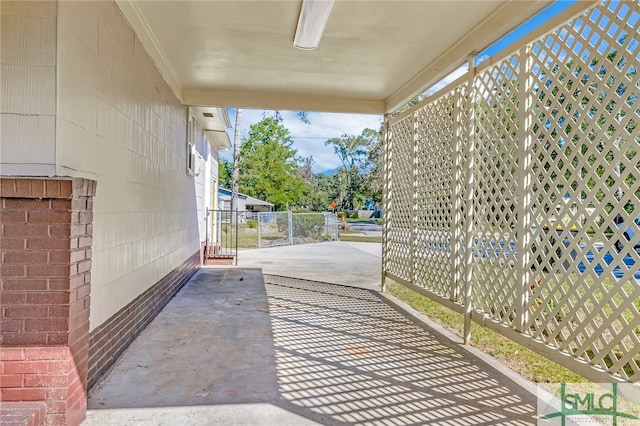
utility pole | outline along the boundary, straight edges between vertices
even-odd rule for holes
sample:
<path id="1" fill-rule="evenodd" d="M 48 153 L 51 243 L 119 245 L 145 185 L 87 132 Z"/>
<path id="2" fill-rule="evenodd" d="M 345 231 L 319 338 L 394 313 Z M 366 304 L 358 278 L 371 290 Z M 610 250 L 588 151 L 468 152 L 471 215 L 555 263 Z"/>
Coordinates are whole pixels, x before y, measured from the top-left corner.
<path id="1" fill-rule="evenodd" d="M 238 189 L 239 169 L 238 171 L 240 150 L 241 121 L 242 109 L 238 108 L 237 110 L 235 124 L 234 145 L 233 158 L 232 183 L 231 210 L 233 211 L 238 208 Z"/>

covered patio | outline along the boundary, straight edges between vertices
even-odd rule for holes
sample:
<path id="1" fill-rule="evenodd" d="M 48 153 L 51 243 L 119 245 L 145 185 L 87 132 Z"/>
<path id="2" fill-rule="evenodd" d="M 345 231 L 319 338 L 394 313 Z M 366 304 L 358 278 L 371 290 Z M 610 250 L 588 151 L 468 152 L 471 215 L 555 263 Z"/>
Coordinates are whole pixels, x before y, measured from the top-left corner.
<path id="1" fill-rule="evenodd" d="M 390 278 L 464 315 L 468 340 L 471 321 L 494 330 L 597 382 L 631 383 L 640 395 L 640 145 L 640 3 L 636 1 L 335 1 L 317 50 L 293 48 L 302 8 L 325 1 L 44 1 L 2 1 L 2 119 L 0 195 L 2 250 L 0 317 L 2 402 L 35 403 L 48 424 L 77 425 L 85 416 L 87 393 L 199 268 L 206 239 L 205 217 L 216 192 L 218 149 L 228 146 L 225 107 L 384 114 L 385 185 L 382 266 L 375 270 L 376 285 Z M 266 398 L 244 390 L 233 395 L 286 408 L 311 421 L 355 422 L 376 419 L 422 422 L 432 411 L 443 417 L 460 415 L 475 425 L 494 411 L 505 420 L 528 421 L 517 407 L 529 397 L 500 400 L 499 407 L 483 409 L 482 394 L 463 373 L 461 384 L 443 384 L 429 375 L 433 356 L 454 373 L 469 370 L 474 383 L 489 383 L 520 396 L 519 388 L 460 348 L 430 338 L 438 333 L 412 323 L 370 290 L 336 287 L 312 276 L 282 283 L 282 271 L 264 279 L 247 270 L 261 307 L 249 312 L 261 318 L 263 343 Z M 186 294 L 229 284 L 223 275 L 205 269 L 189 284 Z M 247 296 L 241 294 L 219 306 L 211 302 L 212 315 L 244 332 L 227 308 Z M 333 375 L 354 378 L 343 393 L 338 386 L 318 391 L 316 381 Z M 304 392 L 287 382 L 292 370 L 307 375 L 317 366 L 318 373 L 299 383 Z M 464 411 L 449 410 L 462 392 L 468 399 Z M 311 345 L 297 341 L 299 334 L 313 337 Z M 173 351 L 171 342 L 158 342 L 160 349 Z M 407 411 L 387 409 L 389 399 Z M 219 396 L 206 401 L 225 404 L 230 400 Z M 434 397 L 443 407 L 426 409 Z M 150 370 L 142 361 L 136 373 Z"/>
<path id="2" fill-rule="evenodd" d="M 256 425 L 437 424 L 475 425 L 486 424 L 534 425 L 536 410 L 535 387 L 490 358 L 461 344 L 460 339 L 432 324 L 422 316 L 396 300 L 370 289 L 360 271 L 380 271 L 380 257 L 372 254 L 366 244 L 328 243 L 297 247 L 300 263 L 315 258 L 318 266 L 305 269 L 305 277 L 315 275 L 316 280 L 296 278 L 296 270 L 287 276 L 263 274 L 261 269 L 243 265 L 265 264 L 265 271 L 286 270 L 288 261 L 277 249 L 265 249 L 257 257 L 247 252 L 237 268 L 202 268 L 186 285 L 128 349 L 101 383 L 95 386 L 88 400 L 88 416 L 83 425 L 180 424 L 185 425 L 238 424 Z M 321 251 L 339 267 L 352 268 L 352 275 L 366 288 L 326 283 L 331 275 L 317 258 Z M 342 245 L 340 260 L 333 257 L 337 245 Z"/>

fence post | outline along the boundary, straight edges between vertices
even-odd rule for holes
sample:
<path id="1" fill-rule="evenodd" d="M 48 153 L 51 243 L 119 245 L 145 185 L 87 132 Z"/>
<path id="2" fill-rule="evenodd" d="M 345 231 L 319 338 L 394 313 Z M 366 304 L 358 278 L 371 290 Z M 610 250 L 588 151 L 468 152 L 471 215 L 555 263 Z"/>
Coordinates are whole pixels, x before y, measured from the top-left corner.
<path id="1" fill-rule="evenodd" d="M 335 212 L 330 213 L 325 213 L 325 221 L 327 229 L 326 230 L 327 235 L 333 235 L 336 239 L 334 240 L 338 241 L 340 237 L 338 234 L 338 217 Z"/>
<path id="2" fill-rule="evenodd" d="M 382 216 L 382 247 L 381 270 L 381 292 L 386 292 L 386 266 L 388 245 L 388 221 L 389 205 L 388 200 L 390 171 L 389 170 L 390 153 L 389 152 L 389 138 L 390 126 L 389 124 L 390 116 L 388 113 L 384 115 L 383 134 L 382 136 L 384 165 L 383 172 L 384 179 L 383 184 L 383 198 L 382 203 L 383 207 Z"/>
<path id="3" fill-rule="evenodd" d="M 469 99 L 468 148 L 466 167 L 467 171 L 466 188 L 467 186 L 466 199 L 465 226 L 464 235 L 465 247 L 464 278 L 464 330 L 463 332 L 464 344 L 469 344 L 471 336 L 472 292 L 474 229 L 474 208 L 475 162 L 475 114 L 476 94 L 475 83 L 476 71 L 475 62 L 476 52 L 471 52 L 468 57 L 468 82 L 469 86 L 468 95 Z"/>
<path id="4" fill-rule="evenodd" d="M 288 215 L 288 231 L 289 241 L 289 245 L 294 245 L 293 231 L 293 227 L 292 222 L 293 215 L 291 211 L 287 211 Z"/>
<path id="5" fill-rule="evenodd" d="M 416 174 L 418 157 L 416 154 L 416 141 L 417 137 L 416 124 L 416 111 L 411 112 L 412 131 L 411 156 L 413 160 L 411 163 L 411 175 L 413 179 L 412 192 L 412 204 L 411 208 L 412 214 L 410 240 L 410 262 L 411 266 L 410 275 L 410 280 L 414 285 L 418 282 L 416 269 L 416 242 L 417 238 L 418 210 L 418 185 L 419 180 Z"/>
<path id="6" fill-rule="evenodd" d="M 454 302 L 459 302 L 465 298 L 460 289 L 464 284 L 465 280 L 464 271 L 465 263 L 463 257 L 464 256 L 463 243 L 465 236 L 464 231 L 464 227 L 466 215 L 466 208 L 464 195 L 469 188 L 465 188 L 466 182 L 463 177 L 466 166 L 465 159 L 467 122 L 464 117 L 467 104 L 463 92 L 459 90 L 455 96 L 454 102 L 456 115 L 455 118 L 455 143 L 452 154 L 454 172 L 453 187 L 451 191 L 453 202 L 453 215 L 450 233 L 451 257 L 451 280 L 450 299 Z M 468 89 L 466 95 L 469 96 Z"/>
<path id="7" fill-rule="evenodd" d="M 516 245 L 517 249 L 516 301 L 515 312 L 516 317 L 515 326 L 517 331 L 524 332 L 528 317 L 528 305 L 531 282 L 531 272 L 529 267 L 530 253 L 529 247 L 530 243 L 530 213 L 532 176 L 531 172 L 532 156 L 531 152 L 532 138 L 532 88 L 533 84 L 531 74 L 532 60 L 530 45 L 520 49 L 520 71 L 518 77 L 519 89 L 517 95 L 519 99 L 518 121 L 519 125 L 517 153 L 518 165 L 516 170 L 518 182 L 518 204 L 515 212 L 517 219 Z"/>
<path id="8" fill-rule="evenodd" d="M 234 228 L 235 234 L 235 240 L 234 255 L 235 253 L 234 260 L 235 264 L 237 267 L 238 261 L 238 256 L 239 228 L 239 224 L 238 211 L 236 207 L 235 214 L 235 224 Z"/>
<path id="9" fill-rule="evenodd" d="M 258 248 L 261 248 L 261 235 L 262 219 L 261 214 L 262 213 L 258 212 L 257 217 L 258 221 L 257 228 L 257 232 Z"/>
<path id="10" fill-rule="evenodd" d="M 203 265 L 207 265 L 209 246 L 210 241 L 209 240 L 209 225 L 208 227 L 209 220 L 209 216 L 212 210 L 206 209 L 205 218 L 205 242 L 203 258 Z"/>

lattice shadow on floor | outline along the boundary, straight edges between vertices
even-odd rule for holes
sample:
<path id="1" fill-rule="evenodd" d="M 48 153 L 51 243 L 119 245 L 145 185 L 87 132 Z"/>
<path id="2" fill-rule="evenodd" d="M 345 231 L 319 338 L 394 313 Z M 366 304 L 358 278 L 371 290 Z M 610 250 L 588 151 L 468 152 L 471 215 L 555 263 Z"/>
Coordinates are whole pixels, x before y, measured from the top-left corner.
<path id="1" fill-rule="evenodd" d="M 324 424 L 453 424 L 457 425 L 502 424 L 535 424 L 535 398 L 491 367 L 462 350 L 442 336 L 411 320 L 405 315 L 388 304 L 375 291 L 271 275 L 264 275 L 274 339 L 277 381 L 281 397 L 293 405 L 320 415 Z"/>

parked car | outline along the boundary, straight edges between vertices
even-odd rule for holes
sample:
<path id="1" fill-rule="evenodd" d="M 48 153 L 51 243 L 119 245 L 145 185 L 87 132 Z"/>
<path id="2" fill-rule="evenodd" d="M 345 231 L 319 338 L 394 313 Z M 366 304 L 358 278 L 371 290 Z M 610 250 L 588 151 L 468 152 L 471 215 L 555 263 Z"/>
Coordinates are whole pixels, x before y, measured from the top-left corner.
<path id="1" fill-rule="evenodd" d="M 617 252 L 621 252 L 627 244 L 633 240 L 638 232 L 640 228 L 640 214 L 632 221 L 627 221 L 619 214 L 614 218 L 614 222 L 617 228 L 623 229 L 622 235 L 626 241 L 618 240 L 613 244 Z M 634 250 L 640 253 L 640 239 L 635 241 Z"/>

